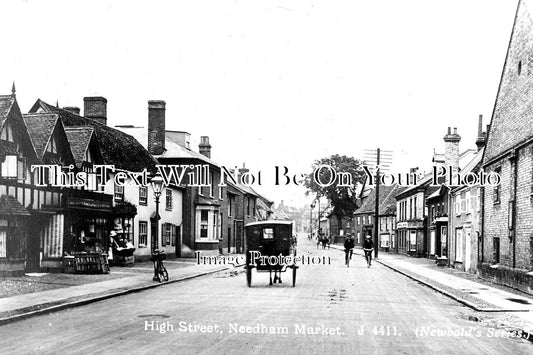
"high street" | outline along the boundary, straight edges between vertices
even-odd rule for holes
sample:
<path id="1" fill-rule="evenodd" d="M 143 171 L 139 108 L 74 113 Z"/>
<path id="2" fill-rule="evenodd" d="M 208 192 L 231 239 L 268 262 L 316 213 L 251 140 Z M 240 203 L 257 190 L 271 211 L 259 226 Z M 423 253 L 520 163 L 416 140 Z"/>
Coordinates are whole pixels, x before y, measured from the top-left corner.
<path id="1" fill-rule="evenodd" d="M 317 249 L 315 244 L 300 236 L 298 254 L 331 257 L 331 265 L 302 265 L 298 270 L 296 287 L 292 287 L 290 272 L 282 274 L 283 283 L 268 286 L 268 274 L 253 274 L 252 287 L 248 288 L 241 268 L 164 286 L 46 315 L 31 318 L 1 326 L 0 347 L 3 353 L 184 353 L 206 353 L 211 354 L 234 353 L 417 353 L 529 353 L 533 347 L 528 340 L 512 338 L 512 333 L 494 326 L 497 315 L 481 315 L 466 307 L 377 263 L 368 268 L 362 256 L 354 255 L 349 269 L 344 265 L 343 254 L 337 250 Z"/>

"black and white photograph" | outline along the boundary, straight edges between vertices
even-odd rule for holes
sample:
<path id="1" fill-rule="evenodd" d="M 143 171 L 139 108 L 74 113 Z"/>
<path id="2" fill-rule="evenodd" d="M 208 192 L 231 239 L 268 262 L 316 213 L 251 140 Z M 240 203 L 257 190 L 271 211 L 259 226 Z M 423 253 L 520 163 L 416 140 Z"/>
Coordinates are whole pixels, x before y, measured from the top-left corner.
<path id="1" fill-rule="evenodd" d="M 4 0 L 0 5 L 0 354 L 533 354 L 533 0 L 29 0 Z"/>

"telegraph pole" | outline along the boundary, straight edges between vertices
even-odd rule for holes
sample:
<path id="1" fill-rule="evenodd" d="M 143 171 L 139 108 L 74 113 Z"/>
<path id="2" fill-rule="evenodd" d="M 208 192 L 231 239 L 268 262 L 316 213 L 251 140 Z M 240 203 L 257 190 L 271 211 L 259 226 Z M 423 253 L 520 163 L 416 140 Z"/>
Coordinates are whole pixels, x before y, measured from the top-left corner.
<path id="1" fill-rule="evenodd" d="M 380 169 L 379 167 L 380 163 L 380 148 L 377 148 L 377 153 L 376 176 L 376 183 L 375 198 L 374 221 L 374 226 L 373 224 L 374 230 L 374 251 L 375 255 L 374 256 L 376 260 L 378 257 L 379 240 L 378 236 L 379 230 L 378 231 L 379 213 L 379 199 L 380 177 L 379 173 Z"/>
<path id="2" fill-rule="evenodd" d="M 379 212 L 380 200 L 379 196 L 380 184 L 380 177 L 381 171 L 386 172 L 388 171 L 392 163 L 392 156 L 393 152 L 389 150 L 383 150 L 379 148 L 375 150 L 365 150 L 365 164 L 373 165 L 376 167 L 375 178 L 375 201 L 374 212 L 373 231 L 374 253 L 376 259 L 378 257 L 379 241 Z"/>

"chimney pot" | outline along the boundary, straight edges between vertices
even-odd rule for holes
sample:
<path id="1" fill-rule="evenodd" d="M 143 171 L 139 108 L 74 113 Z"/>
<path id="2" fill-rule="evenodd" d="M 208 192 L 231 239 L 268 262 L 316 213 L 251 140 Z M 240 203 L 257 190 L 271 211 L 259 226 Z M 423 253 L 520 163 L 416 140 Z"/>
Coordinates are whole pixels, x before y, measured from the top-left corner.
<path id="1" fill-rule="evenodd" d="M 151 154 L 156 155 L 160 155 L 164 152 L 165 148 L 165 115 L 166 105 L 165 101 L 159 100 L 148 100 L 148 150 Z"/>
<path id="2" fill-rule="evenodd" d="M 105 125 L 107 125 L 107 99 L 103 97 L 98 96 L 94 97 L 84 97 L 84 117 L 92 119 Z"/>
<path id="3" fill-rule="evenodd" d="M 209 137 L 207 136 L 201 136 L 199 147 L 199 151 L 200 153 L 208 158 L 211 158 L 211 153 L 210 155 L 211 150 L 211 146 L 209 142 Z"/>
<path id="4" fill-rule="evenodd" d="M 243 167 L 238 169 L 238 180 L 241 184 L 242 183 L 248 184 L 249 183 L 248 179 L 249 180 L 248 176 L 244 177 L 242 176 L 245 174 L 249 172 L 250 171 L 249 169 L 245 167 L 244 163 L 243 162 Z"/>
<path id="5" fill-rule="evenodd" d="M 459 168 L 459 143 L 461 139 L 457 132 L 457 128 L 455 126 L 452 135 L 451 132 L 451 127 L 448 127 L 448 134 L 444 137 L 445 145 L 445 157 L 444 162 L 446 167 L 450 167 L 455 170 Z M 446 177 L 445 184 L 449 184 L 448 177 Z"/>
<path id="6" fill-rule="evenodd" d="M 482 120 L 483 116 L 481 115 L 479 115 L 478 130 L 478 137 L 476 141 L 476 145 L 479 151 L 485 146 L 486 142 L 486 135 L 483 131 L 482 129 L 483 125 L 482 124 Z"/>

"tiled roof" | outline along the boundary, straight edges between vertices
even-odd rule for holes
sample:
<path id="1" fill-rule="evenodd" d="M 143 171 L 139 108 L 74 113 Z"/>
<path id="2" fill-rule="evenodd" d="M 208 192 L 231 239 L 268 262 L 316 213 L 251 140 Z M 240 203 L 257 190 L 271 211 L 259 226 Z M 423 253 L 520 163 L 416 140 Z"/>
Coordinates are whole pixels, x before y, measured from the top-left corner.
<path id="1" fill-rule="evenodd" d="M 256 204 L 257 202 L 257 208 L 260 209 L 264 210 L 268 212 L 272 212 L 272 209 L 260 198 L 258 198 Z"/>
<path id="2" fill-rule="evenodd" d="M 13 215 L 26 216 L 30 216 L 30 213 L 13 197 L 9 195 L 2 195 L 0 198 L 0 215 Z"/>
<path id="3" fill-rule="evenodd" d="M 6 118 L 15 100 L 14 96 L 8 95 L 0 95 L 0 122 L 3 123 L 3 122 Z"/>
<path id="4" fill-rule="evenodd" d="M 156 157 L 161 158 L 192 158 L 200 160 L 210 164 L 219 168 L 219 164 L 199 153 L 187 148 L 180 145 L 167 139 L 165 141 L 165 152 L 159 156 Z"/>
<path id="5" fill-rule="evenodd" d="M 379 215 L 392 215 L 396 213 L 396 209 L 397 205 L 396 196 L 404 190 L 405 190 L 405 187 L 402 187 L 398 185 L 394 185 L 393 189 L 392 189 L 383 202 L 380 203 L 379 210 Z"/>
<path id="6" fill-rule="evenodd" d="M 27 163 L 32 164 L 38 163 L 38 161 L 35 150 L 28 131 L 28 128 L 25 122 L 15 97 L 10 95 L 0 95 L 0 130 L 2 129 L 7 118 L 11 117 L 12 121 L 11 122 L 13 130 L 18 139 L 17 144 L 20 144 L 23 148 L 27 159 Z M 0 160 L 5 160 L 5 153 L 13 153 L 18 154 L 16 144 L 12 142 L 4 142 L 6 141 L 0 143 Z"/>
<path id="7" fill-rule="evenodd" d="M 533 92 L 531 88 L 533 84 L 533 78 L 530 74 L 532 60 L 527 54 L 533 52 L 533 0 L 520 0 L 508 49 L 491 122 L 483 161 L 483 165 L 505 154 L 518 144 L 533 138 Z"/>
<path id="8" fill-rule="evenodd" d="M 362 206 L 354 212 L 355 215 L 360 214 L 368 213 L 372 213 L 375 211 L 376 191 L 375 187 L 365 200 Z M 379 198 L 380 204 L 379 208 L 381 209 L 381 205 L 386 201 L 389 195 L 393 190 L 398 189 L 396 185 L 389 186 L 385 185 L 381 185 L 379 189 Z"/>
<path id="9" fill-rule="evenodd" d="M 238 190 L 240 193 L 245 194 L 252 195 L 258 197 L 260 197 L 260 195 L 254 190 L 250 187 L 242 184 L 234 184 L 233 182 L 229 181 L 227 181 L 227 185 L 232 187 Z"/>
<path id="10" fill-rule="evenodd" d="M 90 126 L 75 126 L 71 127 L 66 127 L 65 130 L 70 147 L 77 166 L 81 168 L 81 165 L 85 159 L 86 153 L 88 147 L 92 136 L 94 132 L 94 128 Z"/>
<path id="11" fill-rule="evenodd" d="M 133 137 L 125 133 L 96 121 L 86 118 L 65 110 L 50 105 L 41 100 L 37 100 L 30 112 L 36 112 L 40 107 L 47 112 L 56 113 L 58 114 L 65 127 L 74 126 L 90 126 L 94 128 L 104 160 L 104 164 L 113 165 L 119 169 L 136 172 L 146 169 L 153 171 L 157 162 L 143 146 Z"/>
<path id="12" fill-rule="evenodd" d="M 194 201 L 196 205 L 203 205 L 216 206 L 220 206 L 220 204 L 218 202 L 218 200 L 214 200 L 210 198 L 205 197 L 200 195 L 196 195 L 195 200 L 196 201 Z"/>
<path id="13" fill-rule="evenodd" d="M 435 199 L 435 198 L 444 196 L 448 188 L 447 189 L 446 185 L 440 185 L 439 187 L 435 189 L 436 190 L 430 193 L 429 194 L 426 199 L 427 200 Z"/>
<path id="14" fill-rule="evenodd" d="M 173 158 L 196 159 L 217 167 L 219 167 L 219 164 L 199 153 L 183 146 L 179 144 L 168 135 L 165 138 L 165 151 L 160 155 L 154 156 L 157 158 Z M 134 137 L 147 149 L 148 144 L 148 131 L 146 127 L 131 127 L 121 126 L 116 128 Z"/>
<path id="15" fill-rule="evenodd" d="M 37 113 L 35 114 L 23 114 L 23 118 L 26 123 L 27 128 L 31 138 L 38 157 L 40 159 L 42 159 L 44 153 L 47 145 L 53 132 L 59 117 L 57 114 L 43 113 Z"/>

